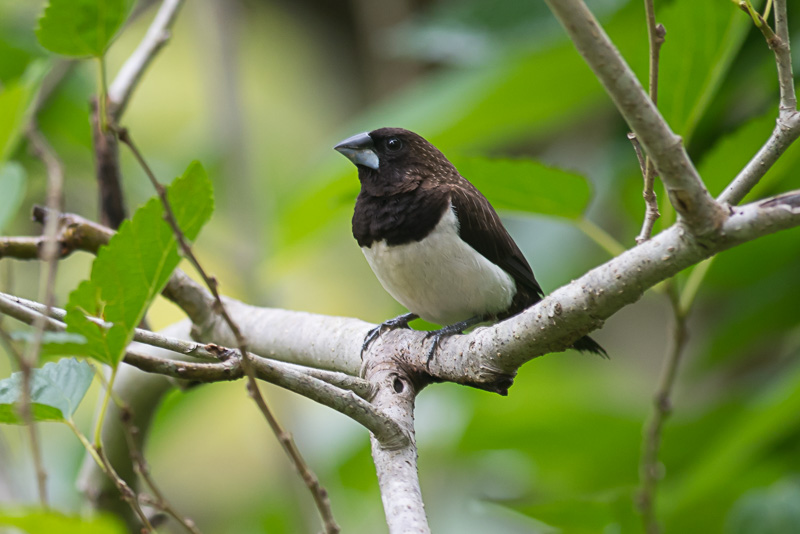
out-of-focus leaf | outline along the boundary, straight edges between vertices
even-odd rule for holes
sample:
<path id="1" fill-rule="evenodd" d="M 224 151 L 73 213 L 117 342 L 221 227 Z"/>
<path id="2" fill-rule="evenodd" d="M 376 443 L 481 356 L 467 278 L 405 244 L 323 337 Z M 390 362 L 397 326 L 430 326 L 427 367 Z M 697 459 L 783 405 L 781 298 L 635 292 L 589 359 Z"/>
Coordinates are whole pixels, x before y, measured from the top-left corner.
<path id="1" fill-rule="evenodd" d="M 41 45 L 52 52 L 73 57 L 102 56 L 127 17 L 133 2 L 129 0 L 50 0 L 40 19 L 36 34 Z"/>
<path id="2" fill-rule="evenodd" d="M 588 205 L 591 195 L 590 186 L 586 179 L 578 174 L 547 166 L 537 161 L 526 159 L 454 158 L 453 161 L 460 173 L 476 186 L 489 200 L 496 209 L 516 211 L 558 216 L 574 219 L 580 217 Z"/>
<path id="3" fill-rule="evenodd" d="M 0 164 L 8 158 L 15 147 L 23 132 L 23 128 L 27 121 L 31 106 L 35 95 L 47 69 L 47 61 L 35 61 L 29 65 L 24 74 L 17 80 L 9 83 L 0 89 Z"/>
<path id="4" fill-rule="evenodd" d="M 687 144 L 710 102 L 719 89 L 722 82 L 753 23 L 736 5 L 730 2 L 697 2 L 693 0 L 678 0 L 667 4 L 657 14 L 657 21 L 666 27 L 667 35 L 660 54 L 659 77 L 661 84 L 658 102 L 662 113 L 675 132 L 683 136 Z"/>
<path id="5" fill-rule="evenodd" d="M 726 490 L 730 484 L 768 455 L 776 443 L 786 436 L 798 432 L 798 420 L 797 415 L 800 411 L 800 367 L 796 366 L 791 372 L 784 373 L 777 382 L 757 396 L 751 399 L 737 417 L 732 419 L 727 427 L 720 430 L 713 439 L 698 443 L 693 464 L 685 469 L 683 476 L 666 478 L 661 491 L 664 516 L 691 517 L 695 512 L 703 513 L 707 499 L 713 499 L 715 494 Z"/>
<path id="6" fill-rule="evenodd" d="M 25 169 L 19 164 L 15 162 L 8 162 L 3 165 L 0 161 L 0 195 L 0 234 L 2 234 L 7 223 L 16 213 L 20 206 L 24 197 L 26 186 L 26 176 Z"/>
<path id="7" fill-rule="evenodd" d="M 618 532 L 633 532 L 640 526 L 640 520 L 636 513 L 632 499 L 634 488 L 625 488 L 614 491 L 610 491 L 598 496 L 572 500 L 540 503 L 514 508 L 536 519 L 555 526 L 562 531 L 574 533 L 581 533 L 602 532 L 607 528 L 612 528 Z"/>
<path id="8" fill-rule="evenodd" d="M 607 101 L 600 84 L 570 43 L 564 39 L 552 47 L 506 55 L 503 60 L 477 68 L 452 70 L 426 79 L 356 119 L 348 130 L 342 132 L 341 137 L 386 126 L 404 127 L 420 133 L 449 156 L 456 152 L 467 155 L 495 147 L 524 142 L 553 129 L 568 125 L 594 106 Z M 350 165 L 346 173 L 343 159 L 337 167 L 329 166 L 302 187 L 293 186 L 280 210 L 279 246 L 295 244 L 334 219 L 343 218 L 351 208 L 359 188 L 355 169 Z M 642 56 L 638 63 L 646 62 L 646 51 L 641 45 L 646 39 L 640 6 L 628 5 L 613 17 L 606 28 L 627 56 Z"/>
<path id="9" fill-rule="evenodd" d="M 66 314 L 67 331 L 84 336 L 88 340 L 86 355 L 112 366 L 117 365 L 147 309 L 166 284 L 172 272 L 180 260 L 177 241 L 171 229 L 163 217 L 163 208 L 158 198 L 152 198 L 134 214 L 131 220 L 124 222 L 107 246 L 101 248 L 93 264 L 90 279 L 81 283 L 70 295 Z M 194 240 L 202 227 L 209 219 L 213 210 L 213 195 L 211 183 L 203 167 L 195 161 L 167 189 L 168 198 L 179 226 L 188 240 Z M 114 324 L 109 330 L 88 320 L 86 314 L 102 318 Z"/>
<path id="10" fill-rule="evenodd" d="M 32 509 L 25 509 L 16 511 L 11 510 L 5 511 L 0 511 L 0 526 L 14 527 L 28 534 L 56 533 L 61 534 L 123 534 L 127 531 L 119 520 L 109 515 L 101 515 L 90 518 L 71 516 L 48 510 Z"/>
<path id="11" fill-rule="evenodd" d="M 785 534 L 795 532 L 800 532 L 800 484 L 795 480 L 783 480 L 766 489 L 753 490 L 747 493 L 736 502 L 728 517 L 725 530 L 726 534 Z"/>
<path id="12" fill-rule="evenodd" d="M 66 332 L 49 332 L 45 331 L 42 336 L 39 354 L 40 358 L 49 358 L 67 356 L 86 355 L 87 351 L 87 341 L 85 337 L 80 335 Z M 31 343 L 34 339 L 34 333 L 30 331 L 16 331 L 11 333 L 12 339 Z"/>
<path id="13" fill-rule="evenodd" d="M 39 368 L 32 370 L 30 387 L 33 419 L 37 421 L 61 421 L 70 419 L 90 386 L 93 376 L 93 372 L 89 364 L 72 359 L 61 359 L 56 363 L 50 362 Z M 21 396 L 23 379 L 22 372 L 16 372 L 10 377 L 0 381 L 0 423 L 19 424 L 23 422 L 17 412 L 19 400 Z"/>

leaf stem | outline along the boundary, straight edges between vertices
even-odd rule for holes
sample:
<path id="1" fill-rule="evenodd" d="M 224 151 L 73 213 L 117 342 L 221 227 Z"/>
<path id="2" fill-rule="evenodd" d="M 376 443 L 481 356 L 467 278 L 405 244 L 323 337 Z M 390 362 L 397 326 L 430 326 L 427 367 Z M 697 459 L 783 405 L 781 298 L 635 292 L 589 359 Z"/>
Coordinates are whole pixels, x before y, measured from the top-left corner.
<path id="1" fill-rule="evenodd" d="M 615 257 L 625 252 L 626 248 L 612 236 L 596 224 L 585 217 L 581 217 L 575 221 L 576 227 L 606 251 L 613 257 Z"/>
<path id="2" fill-rule="evenodd" d="M 116 377 L 118 366 L 112 367 L 112 372 L 105 389 L 106 389 L 102 404 L 98 416 L 95 427 L 94 436 L 94 446 L 102 450 L 102 428 L 108 406 L 110 400 L 114 382 Z"/>

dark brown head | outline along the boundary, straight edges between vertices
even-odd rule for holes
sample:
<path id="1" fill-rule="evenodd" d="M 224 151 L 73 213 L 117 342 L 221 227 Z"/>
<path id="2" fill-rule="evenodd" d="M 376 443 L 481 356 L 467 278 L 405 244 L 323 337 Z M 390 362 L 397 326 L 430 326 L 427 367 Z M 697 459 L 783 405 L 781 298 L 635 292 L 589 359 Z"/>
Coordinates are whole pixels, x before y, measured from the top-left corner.
<path id="1" fill-rule="evenodd" d="M 358 134 L 343 141 L 334 147 L 338 151 L 347 157 L 357 166 L 363 191 L 374 196 L 388 196 L 413 190 L 426 181 L 436 182 L 448 176 L 457 175 L 455 168 L 438 149 L 416 133 L 400 128 L 382 128 L 366 133 Z"/>

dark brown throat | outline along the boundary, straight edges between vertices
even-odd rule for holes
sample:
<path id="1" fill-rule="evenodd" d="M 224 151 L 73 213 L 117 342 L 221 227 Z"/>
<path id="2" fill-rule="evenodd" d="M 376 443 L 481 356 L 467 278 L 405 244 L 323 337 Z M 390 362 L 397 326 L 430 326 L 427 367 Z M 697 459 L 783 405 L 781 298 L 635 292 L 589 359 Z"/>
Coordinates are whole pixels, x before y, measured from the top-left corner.
<path id="1" fill-rule="evenodd" d="M 362 189 L 357 199 L 352 222 L 353 234 L 360 247 L 370 247 L 373 243 L 385 240 L 388 245 L 393 246 L 422 240 L 435 228 L 442 216 L 449 207 L 449 191 L 445 188 L 436 188 L 429 190 L 419 187 L 403 192 L 387 195 L 372 195 L 362 181 Z"/>

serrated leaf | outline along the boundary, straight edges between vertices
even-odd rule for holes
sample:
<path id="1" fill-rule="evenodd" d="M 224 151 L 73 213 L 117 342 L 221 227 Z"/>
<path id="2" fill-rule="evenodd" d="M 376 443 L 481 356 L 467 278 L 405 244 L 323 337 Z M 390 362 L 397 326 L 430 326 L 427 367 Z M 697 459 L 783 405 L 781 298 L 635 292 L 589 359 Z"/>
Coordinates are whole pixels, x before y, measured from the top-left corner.
<path id="1" fill-rule="evenodd" d="M 48 510 L 32 509 L 25 509 L 16 511 L 0 511 L 0 526 L 14 527 L 28 534 L 50 533 L 67 534 L 123 534 L 127 531 L 119 520 L 109 515 L 101 515 L 90 518 L 71 516 Z"/>
<path id="2" fill-rule="evenodd" d="M 564 217 L 572 219 L 580 217 L 586 208 L 591 197 L 590 185 L 584 177 L 578 174 L 551 167 L 530 159 L 500 159 L 477 157 L 473 158 L 454 158 L 453 161 L 460 173 L 477 187 L 497 210 L 519 211 Z"/>
<path id="3" fill-rule="evenodd" d="M 17 212 L 21 204 L 25 194 L 26 184 L 26 175 L 25 170 L 18 162 L 8 162 L 0 168 L 0 234 L 2 234 L 7 223 Z"/>
<path id="4" fill-rule="evenodd" d="M 50 0 L 40 17 L 36 35 L 41 45 L 52 52 L 72 57 L 102 56 L 128 16 L 132 4 L 131 0 Z"/>
<path id="5" fill-rule="evenodd" d="M 131 220 L 124 222 L 106 247 L 101 248 L 93 264 L 90 279 L 82 283 L 70 295 L 65 320 L 68 332 L 83 335 L 87 340 L 86 355 L 115 367 L 121 359 L 127 346 L 132 340 L 134 330 L 142 320 L 148 307 L 165 286 L 172 272 L 179 262 L 178 245 L 171 229 L 164 219 L 162 204 L 158 198 L 152 198 L 134 214 Z M 188 241 L 194 240 L 213 212 L 213 196 L 211 183 L 202 166 L 194 161 L 185 172 L 168 187 L 167 194 L 177 221 Z M 88 320 L 85 314 L 101 318 L 114 324 L 109 330 Z"/>
<path id="6" fill-rule="evenodd" d="M 48 363 L 41 368 L 32 369 L 30 386 L 32 413 L 35 421 L 58 421 L 67 420 L 71 418 L 92 382 L 93 374 L 92 368 L 86 363 L 71 358 Z M 21 424 L 22 420 L 18 414 L 18 407 L 22 392 L 23 372 L 16 372 L 10 377 L 0 381 L 0 423 Z"/>

